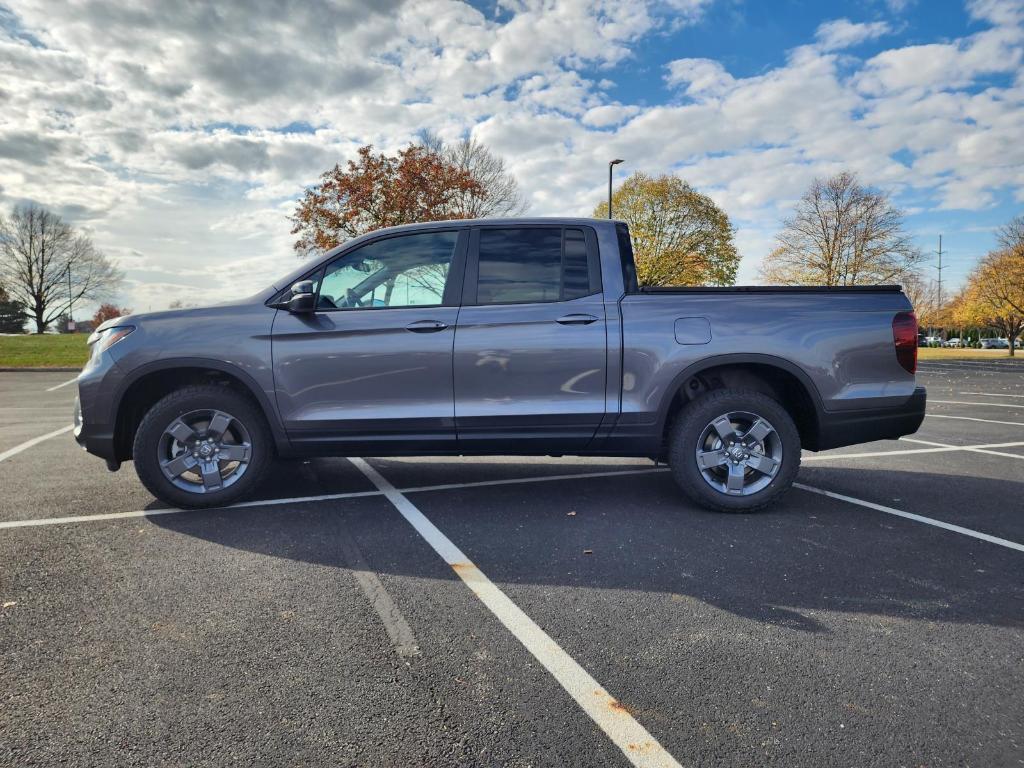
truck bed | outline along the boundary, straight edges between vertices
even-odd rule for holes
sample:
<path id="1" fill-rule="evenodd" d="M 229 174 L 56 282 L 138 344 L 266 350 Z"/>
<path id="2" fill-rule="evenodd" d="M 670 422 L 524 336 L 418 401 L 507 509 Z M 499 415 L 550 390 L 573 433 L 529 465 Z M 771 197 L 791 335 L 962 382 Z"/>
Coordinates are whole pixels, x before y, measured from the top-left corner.
<path id="1" fill-rule="evenodd" d="M 899 285 L 866 285 L 844 286 L 772 286 L 751 285 L 747 286 L 641 286 L 638 291 L 643 294 L 705 293 L 823 293 L 827 294 L 846 293 L 899 293 L 903 288 Z"/>

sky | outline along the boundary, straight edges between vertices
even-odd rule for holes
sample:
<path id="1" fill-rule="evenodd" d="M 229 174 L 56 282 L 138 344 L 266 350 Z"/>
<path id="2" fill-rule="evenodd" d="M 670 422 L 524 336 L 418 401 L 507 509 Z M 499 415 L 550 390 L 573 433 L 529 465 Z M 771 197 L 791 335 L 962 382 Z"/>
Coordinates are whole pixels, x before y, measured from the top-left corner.
<path id="1" fill-rule="evenodd" d="M 846 169 L 893 197 L 919 247 L 931 255 L 943 234 L 944 280 L 954 287 L 995 241 L 995 229 L 1024 210 L 1024 0 L 790 0 L 488 0 L 470 3 L 451 0 L 217 0 L 0 0 L 0 211 L 30 200 L 48 207 L 86 231 L 127 275 L 117 302 L 141 311 L 162 309 L 175 300 L 199 304 L 240 298 L 271 283 L 297 265 L 288 218 L 304 188 L 366 143 L 393 153 L 426 128 L 449 140 L 472 135 L 506 160 L 533 215 L 588 215 L 606 194 L 608 159 L 623 158 L 619 179 L 634 171 L 677 174 L 716 201 L 732 219 L 741 256 L 738 283 L 754 283 L 777 230 L 812 179 Z"/>

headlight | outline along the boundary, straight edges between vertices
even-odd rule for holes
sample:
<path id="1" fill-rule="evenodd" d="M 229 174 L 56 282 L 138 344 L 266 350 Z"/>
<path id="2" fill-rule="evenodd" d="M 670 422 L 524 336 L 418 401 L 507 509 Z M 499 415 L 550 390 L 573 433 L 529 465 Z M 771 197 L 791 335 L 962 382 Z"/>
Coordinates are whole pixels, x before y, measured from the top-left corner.
<path id="1" fill-rule="evenodd" d="M 97 357 L 116 343 L 134 331 L 136 327 L 127 325 L 125 326 L 116 326 L 93 332 L 88 339 L 87 343 L 92 349 L 92 356 Z"/>

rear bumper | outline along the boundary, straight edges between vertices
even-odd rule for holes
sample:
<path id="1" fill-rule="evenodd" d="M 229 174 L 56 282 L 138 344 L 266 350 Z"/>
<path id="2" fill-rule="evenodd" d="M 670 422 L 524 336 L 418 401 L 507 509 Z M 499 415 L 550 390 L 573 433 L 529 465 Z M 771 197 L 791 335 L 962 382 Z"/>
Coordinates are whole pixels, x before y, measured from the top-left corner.
<path id="1" fill-rule="evenodd" d="M 926 389 L 918 386 L 911 397 L 902 405 L 895 407 L 837 412 L 819 412 L 819 427 L 816 444 L 804 446 L 817 451 L 886 439 L 893 439 L 916 432 L 924 419 L 926 404 Z"/>

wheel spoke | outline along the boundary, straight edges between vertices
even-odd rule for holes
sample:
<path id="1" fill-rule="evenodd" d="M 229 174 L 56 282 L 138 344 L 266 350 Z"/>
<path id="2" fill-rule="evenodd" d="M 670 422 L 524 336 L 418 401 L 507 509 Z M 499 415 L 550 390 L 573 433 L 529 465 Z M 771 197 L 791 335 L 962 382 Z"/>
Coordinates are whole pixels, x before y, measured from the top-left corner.
<path id="1" fill-rule="evenodd" d="M 161 465 L 164 471 L 173 477 L 177 477 L 196 466 L 198 462 L 189 454 L 183 454 Z"/>
<path id="2" fill-rule="evenodd" d="M 766 475 L 770 475 L 775 471 L 779 464 L 777 460 L 769 456 L 753 453 L 745 464 L 750 467 Z"/>
<path id="3" fill-rule="evenodd" d="M 219 450 L 219 455 L 222 460 L 233 461 L 248 461 L 250 454 L 250 446 L 247 444 L 223 444 Z"/>
<path id="4" fill-rule="evenodd" d="M 729 494 L 741 494 L 744 488 L 745 472 L 745 466 L 742 464 L 730 464 L 728 469 L 727 490 Z"/>
<path id="5" fill-rule="evenodd" d="M 206 491 L 210 491 L 219 489 L 221 485 L 221 478 L 218 461 L 207 461 L 202 463 L 201 468 L 203 484 Z"/>
<path id="6" fill-rule="evenodd" d="M 178 419 L 173 422 L 164 432 L 171 436 L 180 443 L 184 444 L 197 437 L 194 429 Z"/>
<path id="7" fill-rule="evenodd" d="M 714 450 L 712 451 L 702 451 L 697 454 L 697 460 L 698 466 L 702 469 L 707 469 L 720 466 L 726 463 L 726 456 L 724 450 Z"/>
<path id="8" fill-rule="evenodd" d="M 219 441 L 230 424 L 231 420 L 230 416 L 222 412 L 216 411 L 210 421 L 206 431 L 210 436 Z"/>
<path id="9" fill-rule="evenodd" d="M 752 439 L 760 443 L 770 434 L 775 430 L 764 420 L 759 418 L 743 436 L 743 440 Z"/>
<path id="10" fill-rule="evenodd" d="M 727 416 L 723 415 L 714 420 L 711 425 L 723 442 L 728 438 L 735 437 L 735 431 L 730 421 Z"/>

